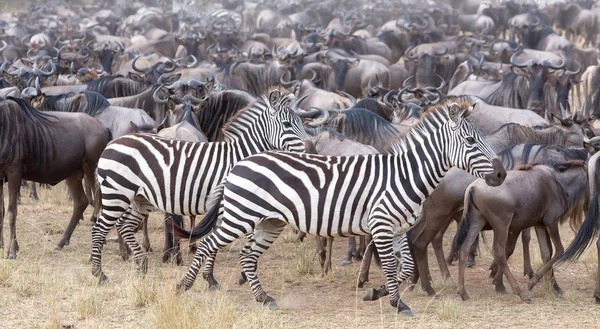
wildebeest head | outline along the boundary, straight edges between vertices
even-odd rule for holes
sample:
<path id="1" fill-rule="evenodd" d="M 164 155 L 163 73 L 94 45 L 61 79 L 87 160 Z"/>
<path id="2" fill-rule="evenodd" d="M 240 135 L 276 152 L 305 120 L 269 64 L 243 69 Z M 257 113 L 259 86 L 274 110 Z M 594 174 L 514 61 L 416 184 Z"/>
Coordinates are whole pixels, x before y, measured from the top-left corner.
<path id="1" fill-rule="evenodd" d="M 545 116 L 546 106 L 544 96 L 544 86 L 551 76 L 555 71 L 564 70 L 567 63 L 565 56 L 561 54 L 561 60 L 560 64 L 553 63 L 548 59 L 541 60 L 537 58 L 531 58 L 524 62 L 517 62 L 516 57 L 524 52 L 520 51 L 511 56 L 511 63 L 513 66 L 513 72 L 520 75 L 528 78 L 530 94 L 528 99 L 527 108 L 537 113 L 542 116 Z M 570 87 L 569 81 L 565 81 L 564 87 Z M 564 96 L 568 96 L 568 90 L 565 90 Z"/>
<path id="2" fill-rule="evenodd" d="M 139 68 L 136 64 L 139 58 L 139 56 L 133 60 L 132 65 L 132 69 L 137 72 L 142 73 L 140 74 L 130 72 L 129 77 L 133 80 L 139 82 L 144 82 L 148 85 L 152 85 L 156 83 L 171 83 L 178 80 L 181 75 L 182 74 L 166 75 L 165 74 L 173 72 L 177 67 L 176 63 L 172 58 L 167 62 L 159 62 L 149 67 Z"/>
<path id="3" fill-rule="evenodd" d="M 96 17 L 96 21 L 101 25 L 106 27 L 111 35 L 116 35 L 116 32 L 118 28 L 121 23 L 121 21 L 119 17 L 111 15 L 112 16 L 104 17 Z"/>
<path id="4" fill-rule="evenodd" d="M 448 47 L 442 45 L 442 47 L 431 47 L 426 51 L 422 51 L 414 47 L 411 47 L 406 50 L 405 54 L 406 60 L 407 58 L 406 64 L 410 63 L 413 65 L 407 65 L 407 69 L 409 73 L 409 76 L 416 76 L 416 87 L 423 88 L 435 85 L 435 68 L 442 58 L 448 54 Z"/>
<path id="5" fill-rule="evenodd" d="M 200 45 L 205 41 L 206 35 L 199 31 L 197 32 L 189 31 L 191 32 L 184 32 L 180 33 L 175 36 L 175 41 L 179 44 L 185 47 L 186 51 L 188 55 L 198 56 L 197 50 Z"/>
<path id="6" fill-rule="evenodd" d="M 112 73 L 112 67 L 115 56 L 118 56 L 122 54 L 124 47 L 124 45 L 115 42 L 111 43 L 107 42 L 104 42 L 99 44 L 95 44 L 92 48 L 96 55 L 104 71 L 107 72 Z"/>
<path id="7" fill-rule="evenodd" d="M 329 51 L 324 58 L 325 62 L 332 67 L 334 72 L 335 78 L 336 88 L 339 90 L 343 90 L 344 88 L 346 74 L 350 68 L 354 67 L 358 65 L 361 60 L 357 58 L 353 58 L 345 57 L 338 55 L 329 56 Z"/>
<path id="8" fill-rule="evenodd" d="M 425 42 L 429 42 L 429 38 L 427 36 L 425 32 L 429 26 L 429 20 L 425 16 L 421 15 L 414 15 L 408 18 L 401 18 L 396 21 L 396 26 L 405 30 L 408 34 L 410 46 L 415 46 Z"/>

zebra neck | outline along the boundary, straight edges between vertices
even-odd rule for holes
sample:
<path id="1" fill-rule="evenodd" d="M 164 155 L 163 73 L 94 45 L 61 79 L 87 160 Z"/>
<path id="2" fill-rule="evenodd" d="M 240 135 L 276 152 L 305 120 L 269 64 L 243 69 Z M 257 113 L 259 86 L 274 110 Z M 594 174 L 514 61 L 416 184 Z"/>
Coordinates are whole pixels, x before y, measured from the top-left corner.
<path id="1" fill-rule="evenodd" d="M 234 151 L 237 162 L 238 161 L 247 157 L 251 155 L 260 153 L 266 151 L 273 149 L 269 146 L 265 139 L 259 135 L 254 127 L 249 127 L 249 129 L 243 130 L 236 130 L 232 135 L 230 131 L 226 136 L 227 138 L 234 147 Z"/>
<path id="2" fill-rule="evenodd" d="M 446 156 L 447 141 L 446 143 L 444 130 L 448 129 L 446 125 L 442 125 L 439 129 L 434 130 L 433 132 L 426 130 L 413 130 L 401 141 L 395 149 L 397 174 L 396 177 L 396 182 L 400 187 L 409 184 L 413 187 L 415 194 L 411 199 L 416 203 L 421 204 L 433 191 L 440 183 L 445 174 L 451 169 Z"/>

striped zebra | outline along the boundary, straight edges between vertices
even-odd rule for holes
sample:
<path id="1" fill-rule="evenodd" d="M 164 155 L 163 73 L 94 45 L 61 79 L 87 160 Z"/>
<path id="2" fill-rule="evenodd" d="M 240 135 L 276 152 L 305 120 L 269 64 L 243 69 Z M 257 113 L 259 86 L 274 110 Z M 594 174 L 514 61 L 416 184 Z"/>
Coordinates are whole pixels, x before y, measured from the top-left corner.
<path id="1" fill-rule="evenodd" d="M 411 314 L 411 309 L 399 299 L 396 260 L 393 250 L 393 238 L 408 231 L 415 223 L 414 213 L 418 213 L 427 196 L 431 193 L 451 167 L 455 166 L 485 180 L 489 185 L 498 186 L 504 181 L 506 173 L 500 161 L 479 132 L 467 118 L 474 107 L 465 96 L 452 96 L 429 108 L 418 123 L 393 145 L 390 154 L 346 156 L 325 156 L 284 152 L 266 152 L 251 156 L 237 163 L 226 179 L 219 205 L 209 210 L 203 222 L 204 227 L 197 226 L 192 232 L 195 238 L 213 230 L 206 238 L 199 242 L 195 257 L 186 275 L 176 288 L 181 292 L 192 287 L 203 260 L 214 256 L 218 250 L 228 245 L 240 237 L 252 233 L 241 253 L 240 261 L 242 269 L 251 286 L 255 300 L 270 307 L 276 307 L 275 301 L 263 289 L 256 274 L 258 258 L 277 238 L 287 224 L 302 232 L 323 237 L 342 237 L 372 234 L 375 247 L 380 256 L 392 307 L 405 314 Z"/>
<path id="2" fill-rule="evenodd" d="M 279 149 L 294 152 L 305 152 L 305 141 L 308 137 L 295 110 L 299 101 L 289 106 L 295 96 L 283 89 L 275 88 L 254 103 L 234 116 L 224 128 L 225 142 L 198 143 L 169 139 L 155 135 L 137 134 L 124 136 L 115 140 L 104 150 L 98 163 L 96 178 L 99 195 L 94 199 L 101 202 L 102 212 L 92 230 L 92 273 L 103 282 L 107 280 L 101 269 L 101 250 L 109 230 L 116 224 L 118 231 L 133 252 L 136 262 L 143 273 L 147 272 L 147 258 L 133 235 L 135 231 L 153 207 L 177 215 L 196 215 L 204 213 L 211 193 L 219 185 L 236 162 L 250 155 L 268 150 Z"/>

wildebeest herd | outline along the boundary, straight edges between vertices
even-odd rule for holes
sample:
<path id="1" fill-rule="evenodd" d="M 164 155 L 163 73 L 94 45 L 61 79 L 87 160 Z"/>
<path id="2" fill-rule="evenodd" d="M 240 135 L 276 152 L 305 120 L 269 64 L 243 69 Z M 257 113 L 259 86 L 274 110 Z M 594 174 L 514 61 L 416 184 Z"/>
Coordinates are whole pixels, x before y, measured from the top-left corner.
<path id="1" fill-rule="evenodd" d="M 469 298 L 464 281 L 465 268 L 474 264 L 480 231 L 493 229 L 491 274 L 497 292 L 504 292 L 503 276 L 523 302 L 530 299 L 518 284 L 507 263 L 520 234 L 523 242 L 524 273 L 529 276 L 529 290 L 541 279 L 549 280 L 557 294 L 563 293 L 552 271 L 555 265 L 577 260 L 599 232 L 600 141 L 596 138 L 600 101 L 600 7 L 590 0 L 551 3 L 470 0 L 426 1 L 289 0 L 281 1 L 159 1 L 127 2 L 104 0 L 83 6 L 52 1 L 30 5 L 26 12 L 0 13 L 0 202 L 0 244 L 9 259 L 17 258 L 16 219 L 21 187 L 27 183 L 36 200 L 35 183 L 54 185 L 65 180 L 73 203 L 73 215 L 56 249 L 64 249 L 88 205 L 93 205 L 90 267 L 101 284 L 108 281 L 100 262 L 108 231 L 116 226 L 123 260 L 132 255 L 142 275 L 148 270 L 147 218 L 151 211 L 165 211 L 165 244 L 161 259 L 181 263 L 180 239 L 196 240 L 194 261 L 177 288 L 180 293 L 192 287 L 199 270 L 211 288 L 220 287 L 213 272 L 217 252 L 244 235 L 248 238 L 239 255 L 241 285 L 248 281 L 256 301 L 275 308 L 277 303 L 261 286 L 256 271 L 259 258 L 289 224 L 302 237 L 314 234 L 324 274 L 330 269 L 333 238 L 349 237 L 348 250 L 343 265 L 362 259 L 358 287 L 367 283 L 370 263 L 374 257 L 385 273 L 386 285 L 366 291 L 365 301 L 389 295 L 391 305 L 403 314 L 413 314 L 400 298 L 398 285 L 409 278 L 413 287 L 419 280 L 426 293 L 434 296 L 426 250 L 431 242 L 444 279 L 450 276 L 447 264 L 459 262 L 458 292 L 464 301 Z M 529 255 L 530 228 L 536 232 L 544 265 L 534 272 Z M 443 235 L 453 220 L 460 222 L 447 259 L 442 250 Z M 578 234 L 565 251 L 560 239 L 559 225 L 567 221 Z M 5 241 L 2 230 L 5 214 L 9 223 L 9 239 Z M 4 212 L 4 183 L 8 188 L 8 210 Z M 144 230 L 144 243 L 138 244 L 134 233 Z M 600 304 L 600 277 L 593 298 Z M 183 216 L 190 216 L 191 230 L 185 230 Z"/>

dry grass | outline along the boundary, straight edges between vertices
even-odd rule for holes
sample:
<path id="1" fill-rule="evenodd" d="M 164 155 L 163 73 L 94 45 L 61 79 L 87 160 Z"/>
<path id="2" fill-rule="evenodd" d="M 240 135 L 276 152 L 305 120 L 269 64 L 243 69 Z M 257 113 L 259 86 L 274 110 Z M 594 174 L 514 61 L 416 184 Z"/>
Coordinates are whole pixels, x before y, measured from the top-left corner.
<path id="1" fill-rule="evenodd" d="M 258 270 L 263 286 L 279 303 L 279 310 L 271 311 L 254 302 L 249 285 L 236 285 L 239 269 L 236 258 L 244 242 L 239 241 L 219 254 L 215 273 L 222 286 L 221 292 L 207 291 L 205 283 L 200 277 L 191 290 L 181 295 L 174 294 L 174 287 L 184 275 L 188 267 L 161 263 L 159 252 L 149 254 L 149 273 L 144 277 L 138 276 L 134 262 L 123 262 L 118 255 L 118 246 L 110 241 L 103 249 L 103 267 L 110 279 L 108 284 L 100 286 L 92 275 L 89 262 L 90 236 L 89 209 L 70 242 L 60 253 L 51 250 L 60 238 L 71 212 L 62 183 L 51 190 L 39 189 L 41 201 L 38 205 L 24 196 L 17 224 L 20 250 L 17 261 L 0 260 L 0 327 L 6 328 L 309 328 L 486 328 L 493 326 L 498 328 L 525 327 L 538 324 L 554 328 L 600 328 L 600 308 L 592 303 L 596 263 L 595 248 L 584 255 L 579 263 L 557 270 L 556 277 L 566 295 L 558 298 L 541 284 L 530 293 L 532 304 L 523 304 L 512 294 L 496 295 L 488 277 L 488 269 L 491 259 L 488 249 L 483 246 L 475 267 L 466 271 L 466 285 L 471 297 L 470 301 L 463 303 L 456 294 L 457 266 L 449 267 L 453 277 L 445 282 L 441 281 L 434 256 L 430 255 L 433 280 L 440 297 L 431 299 L 417 287 L 412 293 L 401 286 L 402 298 L 414 311 L 415 318 L 397 316 L 386 298 L 369 304 L 361 300 L 366 289 L 355 289 L 360 263 L 342 267 L 338 265 L 344 254 L 347 242 L 338 238 L 334 245 L 333 269 L 330 275 L 321 278 L 313 237 L 300 244 L 288 231 L 261 257 Z M 160 250 L 163 236 L 160 213 L 152 213 L 149 228 L 154 250 Z M 526 289 L 527 279 L 523 277 L 520 244 L 509 263 L 522 289 Z M 373 265 L 366 288 L 377 287 L 384 282 L 382 271 Z M 531 252 L 536 267 L 541 264 L 536 242 Z M 565 227 L 565 243 L 574 236 L 569 229 Z M 191 257 L 185 250 L 184 263 L 189 264 Z"/>

